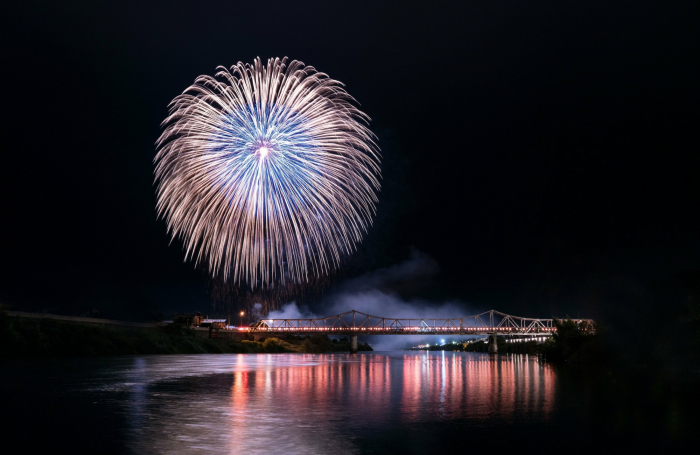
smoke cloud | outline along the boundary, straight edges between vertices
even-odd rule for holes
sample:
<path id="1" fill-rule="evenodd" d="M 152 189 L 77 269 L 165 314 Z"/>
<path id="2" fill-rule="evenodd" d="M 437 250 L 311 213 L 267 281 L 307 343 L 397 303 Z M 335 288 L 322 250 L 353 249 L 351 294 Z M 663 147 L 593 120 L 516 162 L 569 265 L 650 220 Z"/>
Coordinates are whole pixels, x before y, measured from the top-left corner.
<path id="1" fill-rule="evenodd" d="M 264 317 L 262 304 L 260 303 L 255 303 L 253 306 L 252 311 L 252 315 L 254 320 L 258 320 Z"/>
<path id="2" fill-rule="evenodd" d="M 290 302 L 282 306 L 281 310 L 272 311 L 268 314 L 267 318 L 272 319 L 294 319 L 313 318 L 320 317 L 309 311 L 309 310 L 306 306 L 298 307 L 296 302 Z"/>
<path id="3" fill-rule="evenodd" d="M 339 288 L 340 292 L 357 292 L 389 287 L 394 285 L 428 277 L 435 275 L 439 272 L 438 264 L 433 259 L 413 248 L 410 250 L 410 258 L 406 261 L 388 268 L 381 269 L 344 281 Z"/>
<path id="4" fill-rule="evenodd" d="M 404 299 L 391 289 L 395 286 L 427 278 L 437 274 L 439 270 L 437 261 L 412 248 L 409 260 L 385 269 L 380 269 L 343 282 L 337 292 L 324 300 L 324 314 L 333 315 L 351 310 L 355 310 L 374 316 L 392 318 L 455 318 L 478 313 L 464 303 L 459 301 L 436 302 L 419 299 Z M 446 342 L 461 340 L 466 337 L 450 337 L 399 335 L 395 336 L 366 336 L 360 338 L 370 343 L 375 350 L 388 350 L 403 349 L 420 344 Z"/>
<path id="5" fill-rule="evenodd" d="M 392 318 L 456 318 L 479 313 L 460 301 L 435 302 L 422 299 L 404 299 L 391 289 L 407 282 L 411 282 L 435 275 L 440 271 L 438 265 L 433 259 L 418 251 L 413 249 L 408 260 L 387 268 L 378 270 L 347 280 L 340 284 L 337 291 L 324 299 L 315 313 L 305 306 L 298 307 L 296 302 L 290 302 L 282 306 L 281 310 L 271 311 L 266 317 L 272 319 L 295 319 L 331 316 L 353 310 L 359 311 L 373 316 Z M 420 344 L 456 341 L 472 337 L 403 335 L 389 336 L 361 336 L 360 340 L 368 342 L 376 350 L 390 350 L 405 349 Z"/>
<path id="6" fill-rule="evenodd" d="M 471 315 L 475 313 L 466 310 L 466 306 L 458 302 L 449 302 L 439 303 L 421 300 L 403 300 L 397 295 L 375 289 L 356 293 L 345 293 L 336 295 L 328 311 L 329 315 L 336 314 L 353 309 L 374 316 L 392 318 L 454 318 Z M 389 336 L 383 335 L 376 336 L 363 336 L 363 340 L 369 342 L 375 350 L 388 350 L 405 349 L 409 347 L 427 343 L 434 344 L 443 340 L 447 342 L 460 340 L 466 337 L 403 335 Z"/>

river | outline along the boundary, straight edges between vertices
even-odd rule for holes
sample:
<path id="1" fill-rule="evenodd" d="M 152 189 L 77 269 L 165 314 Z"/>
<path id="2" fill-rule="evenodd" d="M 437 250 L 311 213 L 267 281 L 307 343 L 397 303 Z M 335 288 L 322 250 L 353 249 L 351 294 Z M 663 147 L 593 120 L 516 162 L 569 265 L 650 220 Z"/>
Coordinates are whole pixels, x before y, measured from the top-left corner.
<path id="1" fill-rule="evenodd" d="M 356 354 L 272 354 L 190 355 L 3 361 L 0 376 L 3 398 L 3 433 L 31 449 L 71 450 L 75 453 L 193 454 L 206 453 L 284 454 L 433 453 L 458 450 L 464 452 L 488 450 L 590 452 L 681 446 L 693 412 L 685 401 L 656 395 L 636 397 L 630 386 L 616 384 L 616 379 L 553 366 L 532 356 L 450 352 L 412 352 L 397 351 Z"/>

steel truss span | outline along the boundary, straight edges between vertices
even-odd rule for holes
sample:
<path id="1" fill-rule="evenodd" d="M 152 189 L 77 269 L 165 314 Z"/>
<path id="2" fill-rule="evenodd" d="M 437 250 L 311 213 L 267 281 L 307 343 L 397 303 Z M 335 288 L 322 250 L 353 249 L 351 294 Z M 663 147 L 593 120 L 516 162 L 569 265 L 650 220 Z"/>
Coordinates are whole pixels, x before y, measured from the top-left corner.
<path id="1" fill-rule="evenodd" d="M 251 333 L 270 334 L 300 334 L 319 333 L 360 335 L 470 335 L 490 334 L 528 336 L 550 336 L 557 331 L 553 319 L 526 318 L 510 315 L 494 310 L 467 317 L 447 319 L 389 318 L 369 315 L 355 310 L 353 310 L 334 316 L 320 318 L 298 319 L 261 319 L 248 328 Z M 580 329 L 591 334 L 595 333 L 595 322 L 590 319 L 571 319 Z"/>

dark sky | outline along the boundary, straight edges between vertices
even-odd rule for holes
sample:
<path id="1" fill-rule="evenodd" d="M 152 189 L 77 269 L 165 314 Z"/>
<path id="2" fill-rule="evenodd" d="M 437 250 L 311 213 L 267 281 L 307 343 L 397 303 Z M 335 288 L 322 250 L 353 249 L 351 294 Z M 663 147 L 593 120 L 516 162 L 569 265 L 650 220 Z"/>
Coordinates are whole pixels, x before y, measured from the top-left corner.
<path id="1" fill-rule="evenodd" d="M 15 307 L 81 313 L 93 307 L 110 317 L 138 308 L 187 309 L 211 305 L 205 277 L 183 258 L 179 243 L 169 244 L 165 223 L 156 219 L 152 160 L 167 104 L 201 74 L 212 74 L 217 66 L 284 55 L 305 62 L 341 81 L 369 115 L 383 154 L 383 185 L 376 222 L 359 251 L 342 272 L 347 277 L 408 259 L 411 246 L 436 260 L 441 272 L 429 285 L 412 293 L 436 300 L 457 299 L 484 310 L 492 307 L 528 316 L 570 313 L 599 317 L 611 308 L 635 311 L 635 303 L 618 295 L 662 277 L 700 268 L 699 160 L 700 5 L 696 2 L 596 1 L 522 2 L 504 1 L 438 2 L 193 2 L 176 6 L 173 2 L 90 2 L 19 2 L 3 8 L 3 103 L 1 175 L 0 300 Z"/>

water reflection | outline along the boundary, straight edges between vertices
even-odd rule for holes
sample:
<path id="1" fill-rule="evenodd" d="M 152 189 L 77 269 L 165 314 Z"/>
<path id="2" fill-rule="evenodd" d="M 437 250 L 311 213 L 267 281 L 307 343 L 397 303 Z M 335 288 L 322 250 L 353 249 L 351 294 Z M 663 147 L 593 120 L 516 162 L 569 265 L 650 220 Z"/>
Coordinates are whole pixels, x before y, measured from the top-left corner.
<path id="1" fill-rule="evenodd" d="M 255 454 L 294 453 L 449 453 L 453 451 L 512 450 L 526 452 L 565 447 L 567 452 L 589 453 L 594 446 L 623 452 L 685 446 L 697 429 L 696 392 L 663 390 L 651 387 L 643 375 L 615 386 L 614 377 L 580 369 L 556 369 L 534 357 L 443 352 L 375 353 L 356 355 L 222 355 L 160 356 L 78 359 L 43 359 L 8 361 L 0 365 L 0 387 L 4 425 L 0 425 L 0 435 L 31 442 L 31 452 L 116 453 L 154 454 L 161 453 L 246 453 Z"/>
<path id="2" fill-rule="evenodd" d="M 504 422 L 525 417 L 531 421 L 548 421 L 554 405 L 556 382 L 552 367 L 525 356 L 490 356 L 481 354 L 424 353 L 375 353 L 356 356 L 342 355 L 249 355 L 150 357 L 137 359 L 112 383 L 96 381 L 103 389 L 128 390 L 128 396 L 111 398 L 128 413 L 127 445 L 136 453 L 198 453 L 222 451 L 254 453 L 357 453 L 361 450 L 353 441 L 360 434 L 390 430 L 387 426 L 468 419 L 474 421 L 494 419 Z"/>
<path id="3" fill-rule="evenodd" d="M 434 412 L 439 419 L 469 418 L 474 419 L 496 418 L 502 421 L 508 421 L 525 414 L 544 421 L 549 418 L 554 406 L 555 378 L 551 366 L 540 362 L 535 358 L 524 356 L 490 357 L 486 355 L 475 356 L 438 352 L 420 356 L 408 355 L 403 356 L 403 384 L 401 396 L 402 418 L 407 421 L 421 421 L 427 412 Z"/>

